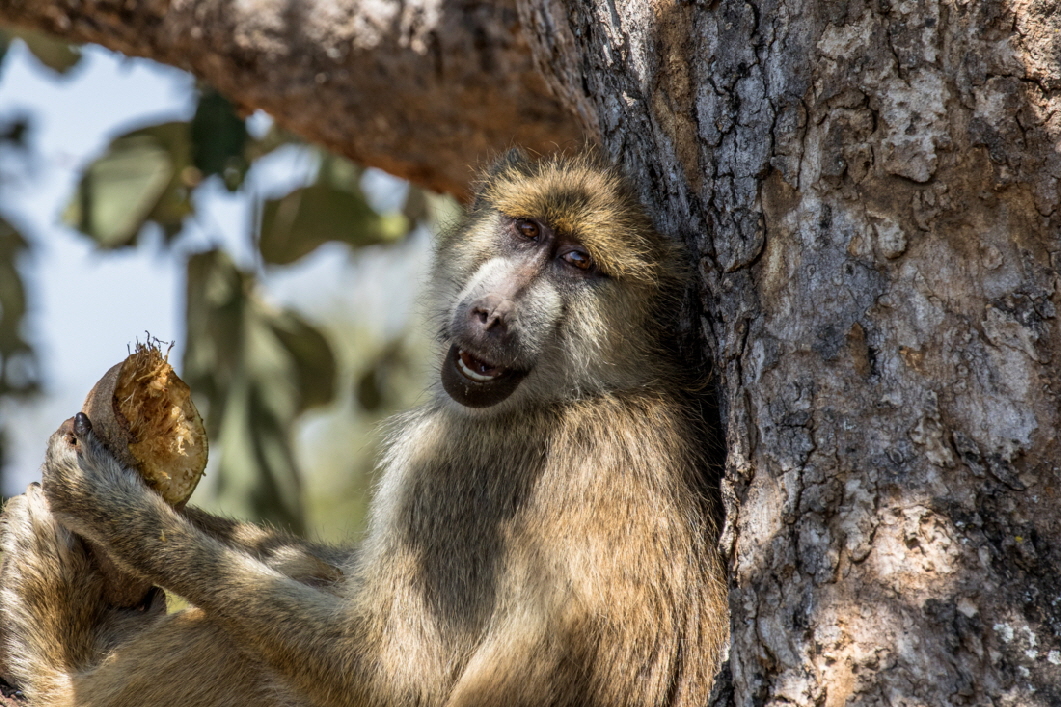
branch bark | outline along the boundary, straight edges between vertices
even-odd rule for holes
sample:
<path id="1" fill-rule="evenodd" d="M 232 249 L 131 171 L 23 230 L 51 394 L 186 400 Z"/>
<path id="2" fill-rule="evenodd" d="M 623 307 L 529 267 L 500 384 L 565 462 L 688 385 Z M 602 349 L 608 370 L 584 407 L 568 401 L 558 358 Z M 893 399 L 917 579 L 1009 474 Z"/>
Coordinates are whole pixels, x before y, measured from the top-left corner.
<path id="1" fill-rule="evenodd" d="M 94 42 L 129 55 L 147 57 L 192 71 L 245 109 L 264 108 L 285 128 L 361 163 L 378 167 L 430 189 L 464 195 L 474 167 L 515 143 L 546 153 L 582 139 L 575 119 L 553 96 L 537 72 L 520 28 L 513 0 L 409 0 L 405 2 L 240 0 L 88 0 L 79 3 L 56 0 L 0 0 L 0 22 L 42 29 L 76 42 Z"/>
<path id="2" fill-rule="evenodd" d="M 545 1 L 521 6 L 541 64 L 560 95 L 600 130 L 605 148 L 629 169 L 662 229 L 688 241 L 699 253 L 704 304 L 703 335 L 718 364 L 729 455 L 725 487 L 731 579 L 733 701 L 738 705 L 1057 704 L 1061 696 L 1061 523 L 1058 443 L 1061 336 L 1057 328 L 1061 95 L 1057 16 L 1036 3 L 1003 0 L 821 3 L 795 0 L 665 4 Z"/>

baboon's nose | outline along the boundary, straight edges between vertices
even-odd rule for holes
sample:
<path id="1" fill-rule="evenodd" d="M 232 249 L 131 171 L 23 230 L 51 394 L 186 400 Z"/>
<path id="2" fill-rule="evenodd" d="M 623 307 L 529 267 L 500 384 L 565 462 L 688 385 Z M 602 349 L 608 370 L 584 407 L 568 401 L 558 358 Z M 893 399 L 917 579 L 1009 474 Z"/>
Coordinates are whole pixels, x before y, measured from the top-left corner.
<path id="1" fill-rule="evenodd" d="M 472 325 L 487 333 L 497 335 L 505 333 L 508 328 L 508 324 L 512 311 L 512 300 L 492 295 L 488 295 L 472 304 L 469 314 Z"/>

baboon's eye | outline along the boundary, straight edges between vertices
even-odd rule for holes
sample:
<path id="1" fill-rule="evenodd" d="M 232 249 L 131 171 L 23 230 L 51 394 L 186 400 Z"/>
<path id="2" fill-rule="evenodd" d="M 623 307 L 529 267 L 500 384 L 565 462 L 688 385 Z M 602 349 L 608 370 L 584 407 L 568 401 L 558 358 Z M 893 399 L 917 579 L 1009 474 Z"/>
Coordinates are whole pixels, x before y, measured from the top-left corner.
<path id="1" fill-rule="evenodd" d="M 594 265 L 593 258 L 586 252 L 579 249 L 573 249 L 566 252 L 561 255 L 562 259 L 571 265 L 581 270 L 586 271 L 590 270 Z"/>
<path id="2" fill-rule="evenodd" d="M 518 219 L 515 224 L 518 232 L 523 236 L 532 240 L 537 240 L 541 232 L 540 226 L 535 221 L 524 219 Z"/>

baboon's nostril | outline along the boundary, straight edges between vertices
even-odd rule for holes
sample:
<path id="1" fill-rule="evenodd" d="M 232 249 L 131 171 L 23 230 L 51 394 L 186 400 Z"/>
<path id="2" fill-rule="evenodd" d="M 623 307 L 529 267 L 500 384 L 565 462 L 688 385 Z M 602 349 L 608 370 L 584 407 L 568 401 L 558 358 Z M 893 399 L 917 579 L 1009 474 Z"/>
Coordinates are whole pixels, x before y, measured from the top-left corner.
<path id="1" fill-rule="evenodd" d="M 500 332 L 506 330 L 506 314 L 507 310 L 506 301 L 491 297 L 487 297 L 473 305 L 470 315 L 474 324 L 487 331 L 496 330 Z"/>

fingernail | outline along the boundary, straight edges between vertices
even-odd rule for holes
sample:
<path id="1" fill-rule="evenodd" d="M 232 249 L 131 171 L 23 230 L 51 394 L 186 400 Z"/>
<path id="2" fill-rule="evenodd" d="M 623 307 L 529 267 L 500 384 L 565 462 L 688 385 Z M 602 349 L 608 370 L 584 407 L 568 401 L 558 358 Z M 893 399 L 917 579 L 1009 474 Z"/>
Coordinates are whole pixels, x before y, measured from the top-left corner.
<path id="1" fill-rule="evenodd" d="M 74 433 L 79 436 L 84 436 L 92 431 L 92 425 L 87 415 L 82 412 L 78 412 L 74 418 Z"/>

